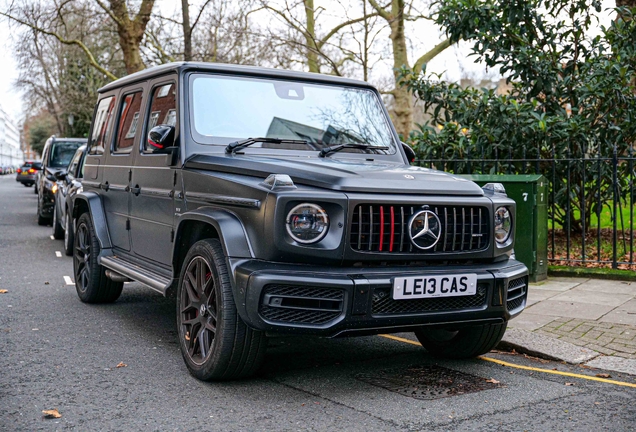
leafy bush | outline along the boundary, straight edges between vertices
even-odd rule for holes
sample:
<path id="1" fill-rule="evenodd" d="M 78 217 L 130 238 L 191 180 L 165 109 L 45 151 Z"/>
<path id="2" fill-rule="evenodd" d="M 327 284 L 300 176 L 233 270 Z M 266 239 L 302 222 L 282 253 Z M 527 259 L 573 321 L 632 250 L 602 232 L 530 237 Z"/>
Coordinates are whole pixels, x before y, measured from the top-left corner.
<path id="1" fill-rule="evenodd" d="M 620 158 L 633 156 L 636 139 L 636 23 L 632 9 L 616 8 L 619 17 L 608 28 L 601 27 L 599 35 L 593 32 L 597 25 L 600 2 L 596 0 L 450 0 L 441 3 L 436 22 L 446 28 L 451 41 L 465 40 L 473 42 L 471 54 L 491 68 L 497 68 L 508 80 L 510 92 L 500 95 L 494 90 L 467 88 L 443 81 L 422 71 L 400 70 L 401 82 L 421 101 L 431 118 L 410 135 L 410 141 L 421 160 L 441 159 L 454 161 L 452 165 L 435 167 L 459 172 L 476 171 L 516 173 L 524 172 L 529 166 L 518 159 L 533 159 L 532 168 L 553 180 L 555 220 L 565 227 L 580 231 L 584 222 L 587 226 L 592 212 L 596 213 L 616 195 L 624 199 L 633 191 L 634 163 L 621 162 Z M 617 181 L 613 182 L 614 160 L 618 166 Z M 475 159 L 483 162 L 476 164 L 467 162 Z"/>

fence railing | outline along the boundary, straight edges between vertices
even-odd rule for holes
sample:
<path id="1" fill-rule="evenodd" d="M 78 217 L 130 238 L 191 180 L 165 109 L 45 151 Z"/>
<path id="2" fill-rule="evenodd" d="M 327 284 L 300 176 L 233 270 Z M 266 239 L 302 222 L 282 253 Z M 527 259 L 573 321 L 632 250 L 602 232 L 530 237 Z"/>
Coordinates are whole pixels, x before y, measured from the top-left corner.
<path id="1" fill-rule="evenodd" d="M 460 158 L 417 160 L 413 164 L 459 174 L 542 174 L 549 180 L 550 188 L 548 207 L 549 223 L 548 257 L 552 264 L 595 267 L 607 267 L 636 270 L 634 207 L 636 196 L 636 158 L 633 154 L 621 156 L 615 153 L 610 157 L 601 157 L 514 159 L 484 159 Z"/>

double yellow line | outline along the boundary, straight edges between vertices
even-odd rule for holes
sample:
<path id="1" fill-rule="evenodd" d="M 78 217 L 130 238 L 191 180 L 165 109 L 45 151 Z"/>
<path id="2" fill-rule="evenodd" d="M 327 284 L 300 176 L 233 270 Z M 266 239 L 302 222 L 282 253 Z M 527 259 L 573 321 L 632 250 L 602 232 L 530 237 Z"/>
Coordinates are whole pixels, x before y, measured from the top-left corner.
<path id="1" fill-rule="evenodd" d="M 538 368 L 529 366 L 519 365 L 492 358 L 482 356 L 478 359 L 498 364 L 503 366 L 543 373 L 558 375 L 587 380 L 600 382 L 627 387 L 636 388 L 636 384 L 592 376 L 555 370 Z M 382 337 L 400 342 L 414 345 L 421 346 L 419 342 L 387 334 L 383 334 Z"/>

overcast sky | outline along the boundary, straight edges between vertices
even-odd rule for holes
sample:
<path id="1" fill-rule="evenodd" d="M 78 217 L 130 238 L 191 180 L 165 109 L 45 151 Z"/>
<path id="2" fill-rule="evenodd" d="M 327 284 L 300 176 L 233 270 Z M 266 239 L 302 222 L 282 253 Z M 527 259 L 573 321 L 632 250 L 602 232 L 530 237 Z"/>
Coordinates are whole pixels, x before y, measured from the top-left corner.
<path id="1" fill-rule="evenodd" d="M 5 19 L 0 19 L 0 58 L 2 62 L 0 69 L 0 106 L 16 120 L 21 120 L 23 113 L 23 102 L 20 94 L 13 85 L 18 76 L 16 61 L 13 52 L 9 25 Z M 465 44 L 447 50 L 435 58 L 429 65 L 428 70 L 436 72 L 445 72 L 445 78 L 454 81 L 467 76 L 475 79 L 497 77 L 492 71 L 488 72 L 482 65 L 475 64 L 472 59 L 466 57 L 469 45 Z M 413 23 L 407 23 L 407 34 L 410 38 L 412 46 L 409 58 L 412 63 L 421 55 L 434 46 L 440 41 L 439 30 L 432 24 L 423 20 Z M 391 70 L 390 65 L 386 64 L 375 68 L 370 78 L 371 82 L 378 85 L 384 76 L 390 77 Z M 157 0 L 162 13 L 169 13 L 175 8 L 173 0 Z M 316 7 L 324 3 L 326 10 L 336 10 L 329 5 L 333 0 L 316 1 Z M 615 7 L 615 0 L 603 0 L 603 9 Z M 607 24 L 610 20 L 609 13 L 604 13 L 601 24 Z M 336 23 L 343 19 L 335 13 L 333 18 Z"/>

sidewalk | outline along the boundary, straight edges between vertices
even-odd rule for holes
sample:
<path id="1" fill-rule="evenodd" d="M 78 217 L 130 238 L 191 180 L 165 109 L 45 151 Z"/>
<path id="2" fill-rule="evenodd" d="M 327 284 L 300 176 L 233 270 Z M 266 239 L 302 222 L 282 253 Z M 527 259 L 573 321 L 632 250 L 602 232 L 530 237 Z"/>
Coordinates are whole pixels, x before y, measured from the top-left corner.
<path id="1" fill-rule="evenodd" d="M 541 354 L 545 346 L 546 356 L 565 360 L 572 363 L 584 363 L 591 366 L 611 369 L 627 373 L 636 374 L 636 282 L 631 282 L 578 278 L 551 277 L 546 281 L 529 285 L 528 302 L 525 311 L 509 323 L 509 331 L 504 339 L 505 343 L 524 351 Z M 571 360 L 557 353 L 559 349 L 566 351 L 570 349 L 578 360 Z M 607 365 L 620 365 L 612 368 Z"/>

